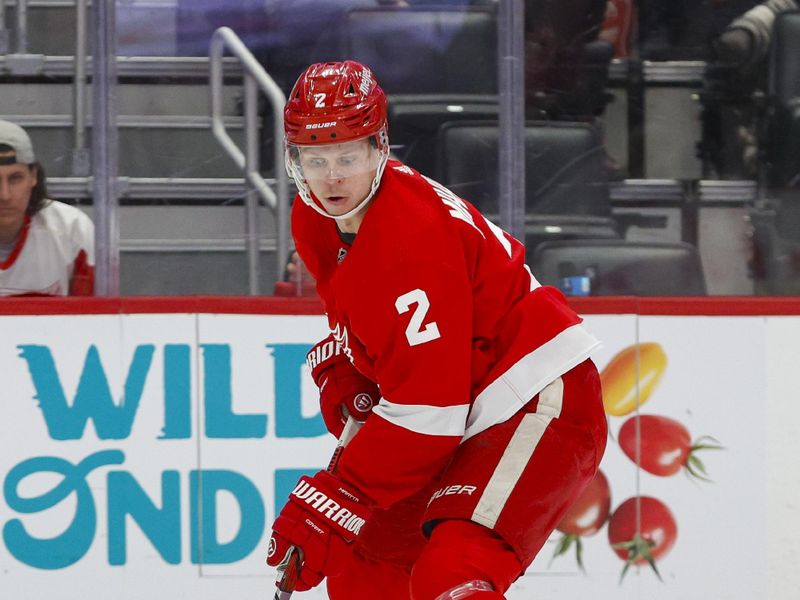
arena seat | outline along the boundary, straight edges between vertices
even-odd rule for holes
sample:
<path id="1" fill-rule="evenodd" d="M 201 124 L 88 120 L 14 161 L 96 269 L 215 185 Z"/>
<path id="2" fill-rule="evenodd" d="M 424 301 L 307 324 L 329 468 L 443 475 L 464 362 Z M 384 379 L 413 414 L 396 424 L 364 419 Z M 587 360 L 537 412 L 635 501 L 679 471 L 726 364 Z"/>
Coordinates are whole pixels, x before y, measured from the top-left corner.
<path id="1" fill-rule="evenodd" d="M 589 276 L 592 295 L 679 296 L 697 296 L 706 294 L 705 280 L 698 250 L 692 245 L 685 243 L 637 242 L 621 240 L 580 240 L 545 242 L 537 247 L 530 262 L 532 271 L 541 284 L 558 286 L 563 278 L 575 276 Z"/>
<path id="2" fill-rule="evenodd" d="M 403 162 L 429 176 L 434 176 L 436 171 L 436 138 L 439 130 L 444 123 L 456 121 L 496 121 L 498 117 L 497 95 L 402 95 L 388 96 L 388 118 L 391 144 L 393 153 Z"/>
<path id="3" fill-rule="evenodd" d="M 343 25 L 335 33 L 340 57 L 354 59 L 370 66 L 387 94 L 497 94 L 497 28 L 496 13 L 491 6 L 473 7 L 415 7 L 407 9 L 355 9 L 347 12 Z"/>
<path id="4" fill-rule="evenodd" d="M 618 225 L 612 216 L 608 187 L 605 149 L 595 128 L 585 123 L 549 122 L 530 122 L 526 125 L 525 140 L 526 245 L 530 253 L 542 241 L 554 239 L 571 239 L 585 237 L 611 239 L 620 237 Z M 449 122 L 440 129 L 437 139 L 437 165 L 436 178 L 459 195 L 477 206 L 492 219 L 499 214 L 498 124 L 493 122 Z"/>

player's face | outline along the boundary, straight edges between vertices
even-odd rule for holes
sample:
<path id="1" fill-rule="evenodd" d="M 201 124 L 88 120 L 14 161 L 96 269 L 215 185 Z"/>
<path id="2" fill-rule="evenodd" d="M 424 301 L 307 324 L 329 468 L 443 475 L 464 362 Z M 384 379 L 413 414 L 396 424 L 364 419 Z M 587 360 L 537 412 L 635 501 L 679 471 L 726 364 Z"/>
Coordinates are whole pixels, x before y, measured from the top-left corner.
<path id="1" fill-rule="evenodd" d="M 308 146 L 300 148 L 300 166 L 312 192 L 329 214 L 335 216 L 342 215 L 353 209 L 369 194 L 378 167 L 379 155 L 376 149 L 365 139 L 350 142 L 320 146 Z"/>
<path id="2" fill-rule="evenodd" d="M 25 217 L 32 191 L 37 182 L 37 174 L 36 169 L 24 164 L 15 163 L 10 165 L 0 165 L 0 243 L 11 243 L 16 239 L 24 223 Z"/>

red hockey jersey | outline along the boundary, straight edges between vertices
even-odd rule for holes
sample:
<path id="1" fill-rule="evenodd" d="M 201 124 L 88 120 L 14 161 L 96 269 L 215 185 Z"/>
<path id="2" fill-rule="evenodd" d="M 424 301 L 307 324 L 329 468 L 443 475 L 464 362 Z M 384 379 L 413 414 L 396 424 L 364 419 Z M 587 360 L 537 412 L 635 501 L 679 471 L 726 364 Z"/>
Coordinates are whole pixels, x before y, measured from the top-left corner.
<path id="1" fill-rule="evenodd" d="M 587 358 L 598 343 L 583 327 L 558 290 L 540 285 L 524 263 L 524 246 L 482 216 L 479 211 L 440 184 L 395 161 L 389 161 L 378 190 L 351 245 L 342 239 L 334 220 L 320 215 L 296 197 L 292 213 L 292 228 L 297 250 L 316 280 L 333 333 L 356 368 L 379 385 L 382 398 L 339 462 L 338 474 L 385 508 L 425 486 L 441 469 L 461 441 L 511 417 L 549 383 Z"/>

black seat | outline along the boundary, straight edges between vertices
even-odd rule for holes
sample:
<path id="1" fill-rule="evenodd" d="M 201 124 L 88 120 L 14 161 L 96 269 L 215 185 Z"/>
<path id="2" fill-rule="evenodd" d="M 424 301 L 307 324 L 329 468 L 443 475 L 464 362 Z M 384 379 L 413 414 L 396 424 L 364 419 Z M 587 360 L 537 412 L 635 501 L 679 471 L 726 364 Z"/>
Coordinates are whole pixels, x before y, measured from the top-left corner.
<path id="1" fill-rule="evenodd" d="M 530 253 L 537 244 L 549 239 L 571 239 L 585 237 L 613 239 L 619 237 L 618 225 L 612 217 L 608 186 L 605 149 L 595 128 L 586 123 L 552 122 L 528 122 L 525 135 L 526 203 L 526 245 Z M 499 213 L 498 152 L 498 127 L 496 122 L 450 122 L 441 128 L 437 137 L 437 179 L 456 193 L 474 204 L 492 219 Z"/>
<path id="2" fill-rule="evenodd" d="M 338 46 L 338 32 L 343 26 L 348 11 L 375 6 L 376 0 L 266 0 L 247 0 L 260 2 L 262 11 L 267 15 L 267 26 L 263 34 L 269 44 L 256 56 L 287 96 L 300 75 L 311 63 L 341 60 L 348 57 L 342 57 Z M 229 3 L 214 0 L 223 12 Z M 212 0 L 201 0 L 208 3 Z"/>
<path id="3" fill-rule="evenodd" d="M 547 122 L 528 122 L 525 133 L 526 209 L 527 213 L 587 215 L 606 217 L 611 216 L 611 206 L 608 193 L 605 149 L 595 128 L 587 123 Z M 437 137 L 437 178 L 458 194 L 490 213 L 498 213 L 498 126 L 496 122 L 453 122 L 443 125 Z"/>
<path id="4" fill-rule="evenodd" d="M 495 94 L 497 90 L 497 26 L 495 9 L 490 6 L 465 8 L 440 6 L 436 7 L 357 9 L 348 12 L 341 28 L 336 31 L 340 57 L 356 60 L 371 67 L 386 94 Z"/>
<path id="5" fill-rule="evenodd" d="M 496 95 L 431 95 L 392 95 L 388 97 L 388 117 L 390 138 L 393 153 L 403 162 L 429 176 L 434 176 L 436 171 L 436 138 L 439 130 L 444 123 L 455 121 L 471 121 L 482 120 L 494 122 L 498 119 L 498 104 Z"/>
<path id="6" fill-rule="evenodd" d="M 769 182 L 771 187 L 793 186 L 800 187 L 800 12 L 780 13 L 775 20 L 770 60 L 769 87 L 769 94 L 773 101 L 772 114 L 768 128 L 768 150 L 770 167 Z"/>
<path id="7" fill-rule="evenodd" d="M 584 240 L 546 242 L 538 246 L 530 261 L 531 270 L 541 284 L 559 286 L 564 278 L 576 276 L 587 276 L 590 280 L 591 295 L 682 296 L 706 295 L 706 287 L 699 253 L 694 246 L 684 243 L 635 242 L 622 240 Z"/>
<path id="8" fill-rule="evenodd" d="M 397 157 L 428 175 L 433 173 L 433 136 L 444 118 L 497 118 L 497 38 L 496 5 L 491 0 L 475 3 L 464 0 L 417 2 L 411 7 L 378 6 L 376 0 L 274 0 L 266 6 L 271 29 L 269 37 L 271 46 L 262 59 L 269 72 L 287 93 L 304 68 L 314 62 L 355 60 L 370 66 L 389 98 L 390 139 Z M 262 145 L 263 166 L 270 169 L 273 140 L 267 136 Z M 459 114 L 447 114 L 456 105 L 462 110 Z M 263 116 L 268 124 L 272 116 L 268 113 Z"/>
<path id="9" fill-rule="evenodd" d="M 339 27 L 329 29 L 331 38 L 319 44 L 326 51 L 326 59 L 353 59 L 370 66 L 389 98 L 389 129 L 393 152 L 399 159 L 429 176 L 433 175 L 435 159 L 434 147 L 436 131 L 446 120 L 497 119 L 497 33 L 496 6 L 491 4 L 467 6 L 463 0 L 447 4 L 430 2 L 427 7 L 421 3 L 405 8 L 354 9 L 347 12 Z"/>

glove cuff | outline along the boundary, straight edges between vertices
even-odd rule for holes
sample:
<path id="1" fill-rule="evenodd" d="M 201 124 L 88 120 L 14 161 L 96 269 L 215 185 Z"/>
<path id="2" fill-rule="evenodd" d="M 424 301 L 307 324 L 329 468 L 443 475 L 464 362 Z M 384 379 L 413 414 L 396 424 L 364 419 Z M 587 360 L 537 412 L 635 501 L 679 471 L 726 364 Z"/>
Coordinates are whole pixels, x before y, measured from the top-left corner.
<path id="1" fill-rule="evenodd" d="M 317 516 L 320 522 L 334 531 L 347 542 L 351 542 L 357 538 L 372 512 L 370 506 L 362 498 L 361 494 L 347 488 L 337 478 L 322 470 L 313 477 L 303 476 L 289 496 L 289 501 L 299 505 L 305 510 Z"/>

